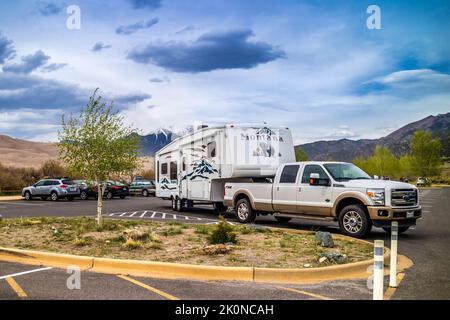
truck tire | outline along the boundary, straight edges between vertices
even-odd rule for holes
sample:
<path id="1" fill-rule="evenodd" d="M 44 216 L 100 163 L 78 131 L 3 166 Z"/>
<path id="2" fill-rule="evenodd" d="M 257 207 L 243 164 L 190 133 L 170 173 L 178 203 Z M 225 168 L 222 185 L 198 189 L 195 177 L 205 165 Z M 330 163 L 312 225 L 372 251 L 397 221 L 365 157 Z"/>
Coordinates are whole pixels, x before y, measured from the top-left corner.
<path id="1" fill-rule="evenodd" d="M 342 233 L 348 236 L 358 238 L 362 238 L 366 236 L 371 230 L 372 226 L 372 222 L 365 210 L 360 204 L 346 206 L 342 209 L 339 215 L 339 226 Z"/>
<path id="2" fill-rule="evenodd" d="M 171 198 L 172 204 L 172 209 L 173 211 L 177 211 L 178 210 L 177 205 L 177 201 L 175 200 L 178 200 L 174 197 Z"/>
<path id="3" fill-rule="evenodd" d="M 250 223 L 254 222 L 256 218 L 256 214 L 252 208 L 250 203 L 248 199 L 246 198 L 241 198 L 236 204 L 236 216 L 237 220 L 241 223 Z"/>
<path id="4" fill-rule="evenodd" d="M 404 226 L 402 227 L 398 227 L 398 234 L 400 234 L 406 232 L 409 228 L 409 226 Z M 391 227 L 383 227 L 382 229 L 386 232 L 390 234 L 391 232 Z"/>
<path id="5" fill-rule="evenodd" d="M 289 222 L 292 218 L 286 217 L 280 217 L 276 216 L 275 219 L 280 223 L 285 223 Z"/>

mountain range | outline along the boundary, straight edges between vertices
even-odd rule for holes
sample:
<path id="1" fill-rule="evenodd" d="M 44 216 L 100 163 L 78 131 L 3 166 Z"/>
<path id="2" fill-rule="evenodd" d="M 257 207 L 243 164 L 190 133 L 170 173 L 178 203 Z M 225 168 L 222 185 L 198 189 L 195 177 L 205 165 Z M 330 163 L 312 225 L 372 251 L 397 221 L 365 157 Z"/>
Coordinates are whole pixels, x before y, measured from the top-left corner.
<path id="1" fill-rule="evenodd" d="M 298 145 L 296 148 L 301 148 L 306 152 L 310 160 L 334 160 L 351 162 L 356 156 L 369 157 L 372 153 L 377 145 L 388 146 L 395 156 L 400 156 L 409 152 L 411 139 L 415 131 L 419 129 L 431 132 L 435 138 L 439 138 L 442 143 L 444 156 L 450 157 L 450 112 L 445 114 L 440 114 L 436 116 L 430 116 L 415 122 L 406 125 L 386 136 L 378 139 L 364 139 L 356 140 L 344 139 L 328 141 L 320 141 Z"/>
<path id="2" fill-rule="evenodd" d="M 355 140 L 345 139 L 326 141 L 320 141 L 298 145 L 296 148 L 302 148 L 308 155 L 309 159 L 314 160 L 328 160 L 351 161 L 358 156 L 368 157 L 372 154 L 376 145 L 388 146 L 396 156 L 400 156 L 408 152 L 411 138 L 415 131 L 419 129 L 432 132 L 435 137 L 440 139 L 442 143 L 444 156 L 450 157 L 450 112 L 434 116 L 430 116 L 415 122 L 408 124 L 386 136 L 378 139 L 365 139 Z M 12 138 L 4 135 L 0 135 L 0 163 L 7 166 L 24 167 L 38 167 L 47 160 L 57 158 L 58 152 L 55 144 L 49 143 L 36 142 Z M 192 127 L 183 132 L 175 133 L 167 129 L 159 129 L 152 133 L 147 135 L 140 136 L 140 156 L 148 158 L 146 162 L 152 163 L 149 158 L 154 156 L 156 152 L 179 136 L 192 131 Z"/>

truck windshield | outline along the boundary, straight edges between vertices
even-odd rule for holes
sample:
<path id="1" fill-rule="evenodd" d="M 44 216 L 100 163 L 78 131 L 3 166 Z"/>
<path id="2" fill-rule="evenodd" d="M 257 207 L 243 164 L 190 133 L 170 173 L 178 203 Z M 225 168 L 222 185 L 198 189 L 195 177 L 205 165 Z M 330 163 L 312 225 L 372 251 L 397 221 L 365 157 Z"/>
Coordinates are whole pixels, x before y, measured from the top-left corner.
<path id="1" fill-rule="evenodd" d="M 332 164 L 325 164 L 324 167 L 326 168 L 336 181 L 350 180 L 357 179 L 371 179 L 369 175 L 355 165 L 348 163 L 334 163 Z"/>

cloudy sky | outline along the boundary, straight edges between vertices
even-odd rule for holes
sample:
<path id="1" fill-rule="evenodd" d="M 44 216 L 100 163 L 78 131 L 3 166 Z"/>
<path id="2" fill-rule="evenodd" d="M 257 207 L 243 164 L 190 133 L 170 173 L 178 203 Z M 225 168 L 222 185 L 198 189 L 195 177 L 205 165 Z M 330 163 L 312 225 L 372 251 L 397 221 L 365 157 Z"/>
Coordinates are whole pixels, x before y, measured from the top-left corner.
<path id="1" fill-rule="evenodd" d="M 426 116 L 450 111 L 450 1 L 305 1 L 283 0 L 256 1 L 250 0 L 189 0 L 41 1 L 17 0 L 0 2 L 0 134 L 39 141 L 55 141 L 62 113 L 77 114 L 95 88 L 100 87 L 104 97 L 112 101 L 129 122 L 146 134 L 160 127 L 180 130 L 194 123 L 264 122 L 292 127 L 295 142 L 302 143 L 325 139 L 380 137 L 403 125 Z M 377 4 L 381 10 L 381 29 L 368 29 L 366 21 L 369 16 L 367 9 L 370 4 Z M 67 29 L 70 5 L 78 5 L 81 15 L 81 29 Z"/>

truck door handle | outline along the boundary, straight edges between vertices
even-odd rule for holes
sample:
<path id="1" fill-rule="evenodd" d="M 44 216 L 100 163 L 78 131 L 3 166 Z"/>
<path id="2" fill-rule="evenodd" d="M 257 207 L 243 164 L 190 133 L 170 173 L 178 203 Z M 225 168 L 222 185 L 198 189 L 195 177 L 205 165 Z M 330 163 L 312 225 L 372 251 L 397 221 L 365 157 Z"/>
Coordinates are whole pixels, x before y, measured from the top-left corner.
<path id="1" fill-rule="evenodd" d="M 299 187 L 298 191 L 301 192 L 301 187 Z"/>
<path id="2" fill-rule="evenodd" d="M 277 187 L 277 191 L 279 191 L 279 187 Z"/>

